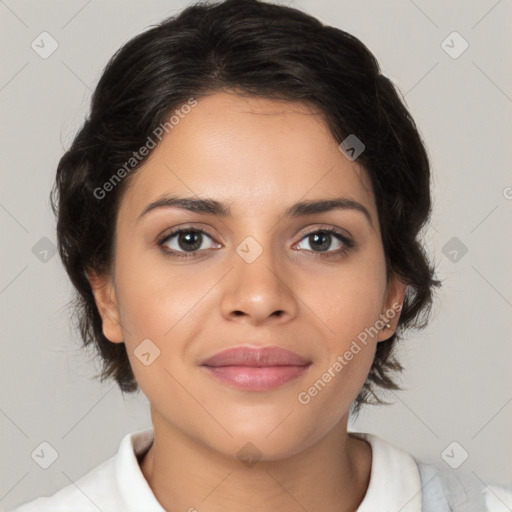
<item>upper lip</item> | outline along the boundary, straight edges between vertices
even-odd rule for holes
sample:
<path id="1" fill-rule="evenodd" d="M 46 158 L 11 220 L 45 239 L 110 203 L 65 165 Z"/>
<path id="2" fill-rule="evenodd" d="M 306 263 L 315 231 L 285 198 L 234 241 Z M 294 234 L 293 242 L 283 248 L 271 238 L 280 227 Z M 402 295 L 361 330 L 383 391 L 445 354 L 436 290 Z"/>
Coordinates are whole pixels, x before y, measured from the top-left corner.
<path id="1" fill-rule="evenodd" d="M 303 366 L 312 363 L 305 358 L 289 350 L 279 347 L 272 346 L 260 347 L 240 346 L 223 350 L 215 354 L 202 362 L 201 365 L 208 366 L 239 366 L 258 367 L 281 366 Z"/>

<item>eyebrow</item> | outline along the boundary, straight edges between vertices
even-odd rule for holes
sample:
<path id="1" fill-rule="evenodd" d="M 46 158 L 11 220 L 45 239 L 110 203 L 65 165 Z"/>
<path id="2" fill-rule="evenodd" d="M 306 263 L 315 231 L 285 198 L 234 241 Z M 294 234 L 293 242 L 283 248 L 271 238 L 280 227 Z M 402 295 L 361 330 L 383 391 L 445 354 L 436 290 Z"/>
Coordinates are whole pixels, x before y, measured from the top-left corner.
<path id="1" fill-rule="evenodd" d="M 206 198 L 171 196 L 164 196 L 147 205 L 139 216 L 137 221 L 150 212 L 159 208 L 174 207 L 183 209 L 197 213 L 203 213 L 225 218 L 231 216 L 231 210 L 229 206 L 213 199 Z M 330 199 L 305 201 L 296 203 L 289 207 L 284 213 L 284 217 L 295 218 L 337 210 L 354 210 L 363 214 L 373 228 L 373 222 L 370 214 L 366 207 L 356 201 L 342 197 Z"/>

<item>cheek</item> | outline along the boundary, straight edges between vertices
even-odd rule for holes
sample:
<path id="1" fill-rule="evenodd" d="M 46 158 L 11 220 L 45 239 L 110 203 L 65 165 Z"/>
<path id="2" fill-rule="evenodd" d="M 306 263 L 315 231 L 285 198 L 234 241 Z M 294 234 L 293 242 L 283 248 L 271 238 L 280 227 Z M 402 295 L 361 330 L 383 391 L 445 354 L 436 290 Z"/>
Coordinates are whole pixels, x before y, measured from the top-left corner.
<path id="1" fill-rule="evenodd" d="M 302 283 L 297 291 L 304 297 L 304 301 L 322 321 L 326 329 L 343 344 L 343 340 L 352 339 L 365 329 L 373 326 L 383 311 L 383 306 L 386 290 L 386 272 L 384 263 L 379 258 L 371 261 L 360 261 L 340 267 L 327 273 L 315 275 L 315 286 L 311 286 L 311 281 Z"/>
<path id="2" fill-rule="evenodd" d="M 207 294 L 219 280 L 218 269 L 198 271 L 192 264 L 173 268 L 166 260 L 126 254 L 125 258 L 116 265 L 116 273 L 119 309 L 126 347 L 132 368 L 139 386 L 150 396 L 154 393 L 159 393 L 158 383 L 167 383 L 173 390 L 176 385 L 166 369 L 174 375 L 184 374 L 184 361 L 188 356 L 190 344 L 201 335 L 206 319 L 211 316 L 211 294 Z M 139 355 L 150 352 L 149 359 L 156 358 L 147 366 L 140 361 Z M 180 381 L 186 382 L 189 375 L 181 375 Z"/>
<path id="3" fill-rule="evenodd" d="M 122 266 L 118 266 L 119 292 L 119 308 L 121 321 L 125 337 L 125 344 L 132 369 L 139 386 L 147 396 L 156 401 L 164 388 L 167 399 L 180 401 L 180 389 L 171 375 L 177 375 L 182 371 L 183 357 L 189 338 L 195 336 L 201 323 L 197 321 L 194 307 L 205 292 L 204 287 L 196 287 L 192 281 L 177 273 L 173 275 L 167 274 L 154 266 L 141 267 L 139 272 L 130 271 L 127 264 L 125 273 Z M 178 380 L 185 383 L 185 379 L 181 375 Z"/>
<path id="4" fill-rule="evenodd" d="M 124 292 L 124 298 L 121 304 L 120 315 L 125 336 L 125 342 L 128 350 L 133 352 L 142 341 L 148 339 L 154 343 L 160 352 L 159 364 L 165 361 L 170 362 L 180 359 L 188 344 L 188 340 L 196 335 L 201 324 L 198 320 L 196 313 L 202 309 L 198 303 L 205 290 L 194 290 L 194 285 L 189 282 L 174 282 L 172 286 L 166 286 L 161 283 L 154 283 L 147 281 L 139 284 L 135 283 L 130 292 L 128 289 L 129 283 L 125 283 Z"/>
<path id="5" fill-rule="evenodd" d="M 347 409 L 358 394 L 365 381 L 373 361 L 377 342 L 375 324 L 382 310 L 386 289 L 386 272 L 383 258 L 374 257 L 365 259 L 353 260 L 328 272 L 316 272 L 313 281 L 315 285 L 311 286 L 312 279 L 308 273 L 303 273 L 301 279 L 295 281 L 297 294 L 308 307 L 303 310 L 311 318 L 319 334 L 317 340 L 320 344 L 317 351 L 317 367 L 303 390 L 305 402 L 309 400 L 315 409 L 323 411 L 325 424 L 331 424 Z M 374 254 L 379 254 L 377 249 Z"/>
<path id="6" fill-rule="evenodd" d="M 120 241 L 118 257 L 116 259 L 116 277 L 120 315 L 123 323 L 123 327 L 132 343 L 138 339 L 150 338 L 161 339 L 172 329 L 174 325 L 188 314 L 193 306 L 205 292 L 206 284 L 204 278 L 199 279 L 192 265 L 174 266 L 158 253 L 158 249 L 149 249 L 143 246 L 131 245 L 125 241 Z"/>

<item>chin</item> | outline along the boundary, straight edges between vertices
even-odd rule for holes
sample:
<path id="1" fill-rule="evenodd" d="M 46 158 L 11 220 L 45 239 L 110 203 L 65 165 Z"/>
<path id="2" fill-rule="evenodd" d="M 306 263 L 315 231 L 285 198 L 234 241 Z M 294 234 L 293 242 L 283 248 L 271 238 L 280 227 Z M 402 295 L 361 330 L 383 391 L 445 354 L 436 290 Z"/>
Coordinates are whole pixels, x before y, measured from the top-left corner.
<path id="1" fill-rule="evenodd" d="M 230 455 L 254 457 L 258 456 L 263 461 L 274 461 L 288 458 L 304 450 L 316 442 L 323 436 L 324 432 L 314 429 L 319 426 L 313 424 L 308 427 L 304 424 L 296 425 L 282 420 L 287 415 L 281 415 L 280 420 L 271 422 L 261 421 L 245 424 L 243 429 L 240 425 L 231 427 L 225 423 L 226 428 L 233 437 L 223 436 L 216 436 L 215 440 L 211 439 L 212 448 L 217 447 L 217 451 Z"/>

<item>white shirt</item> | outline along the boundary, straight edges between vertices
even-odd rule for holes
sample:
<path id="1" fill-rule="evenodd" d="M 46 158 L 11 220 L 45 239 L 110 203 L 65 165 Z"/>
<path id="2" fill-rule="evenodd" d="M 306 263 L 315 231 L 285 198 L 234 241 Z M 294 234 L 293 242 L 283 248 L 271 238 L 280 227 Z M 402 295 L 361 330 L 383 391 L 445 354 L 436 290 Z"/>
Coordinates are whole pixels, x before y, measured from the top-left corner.
<path id="1" fill-rule="evenodd" d="M 145 454 L 152 444 L 154 433 L 152 427 L 127 434 L 122 440 L 117 454 L 94 468 L 75 482 L 60 490 L 51 496 L 37 498 L 11 511 L 12 512 L 99 512 L 166 512 L 155 497 L 140 468 L 137 457 Z M 423 512 L 430 510 L 437 512 L 451 511 L 452 500 L 448 503 L 444 489 L 437 478 L 440 473 L 432 466 L 417 463 L 412 456 L 388 443 L 375 435 L 351 432 L 351 434 L 364 439 L 372 446 L 372 462 L 369 486 L 362 502 L 356 512 Z M 483 508 L 475 503 L 479 497 L 469 499 L 467 494 L 462 490 L 456 492 L 457 507 L 452 510 L 485 511 L 499 512 L 500 508 Z M 464 501 L 475 501 L 474 505 L 481 508 L 464 508 Z"/>

